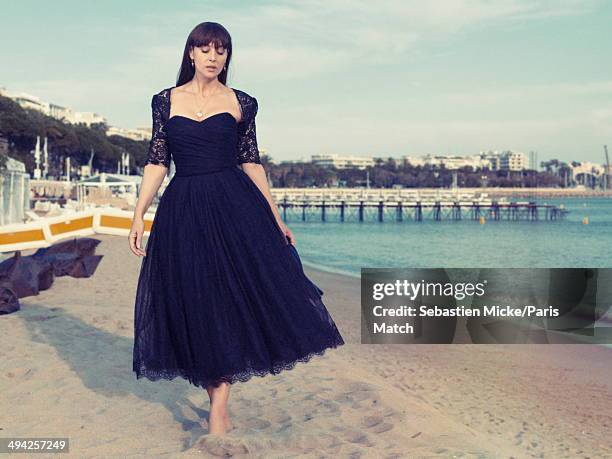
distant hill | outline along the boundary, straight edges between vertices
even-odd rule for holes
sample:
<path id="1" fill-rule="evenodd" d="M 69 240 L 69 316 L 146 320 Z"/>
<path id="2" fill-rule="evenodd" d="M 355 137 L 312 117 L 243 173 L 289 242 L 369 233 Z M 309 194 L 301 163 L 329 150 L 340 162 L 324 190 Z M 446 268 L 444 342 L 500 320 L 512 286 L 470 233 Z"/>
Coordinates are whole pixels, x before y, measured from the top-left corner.
<path id="1" fill-rule="evenodd" d="M 47 135 L 51 175 L 59 175 L 66 157 L 70 157 L 73 165 L 87 164 L 92 148 L 95 154 L 92 167 L 103 172 L 116 172 L 118 163 L 123 152 L 131 153 L 132 173 L 136 173 L 145 161 L 149 141 L 137 141 L 116 135 L 106 136 L 107 127 L 104 122 L 89 126 L 83 124 L 75 125 L 63 122 L 32 109 L 25 109 L 8 97 L 0 96 L 0 135 L 8 139 L 9 148 L 8 154 L 12 157 L 24 162 L 29 173 L 34 167 L 34 157 L 30 152 L 35 148 L 37 134 L 43 139 Z"/>

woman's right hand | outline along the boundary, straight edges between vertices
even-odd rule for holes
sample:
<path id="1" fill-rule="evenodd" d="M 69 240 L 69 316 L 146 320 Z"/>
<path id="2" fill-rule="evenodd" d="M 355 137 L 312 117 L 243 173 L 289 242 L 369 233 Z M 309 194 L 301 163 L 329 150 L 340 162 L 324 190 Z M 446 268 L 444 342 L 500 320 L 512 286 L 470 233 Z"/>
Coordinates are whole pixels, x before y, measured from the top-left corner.
<path id="1" fill-rule="evenodd" d="M 129 242 L 130 248 L 133 253 L 138 256 L 145 256 L 146 254 L 142 247 L 142 239 L 144 231 L 145 224 L 143 218 L 135 217 L 133 220 L 131 229 L 129 235 Z"/>

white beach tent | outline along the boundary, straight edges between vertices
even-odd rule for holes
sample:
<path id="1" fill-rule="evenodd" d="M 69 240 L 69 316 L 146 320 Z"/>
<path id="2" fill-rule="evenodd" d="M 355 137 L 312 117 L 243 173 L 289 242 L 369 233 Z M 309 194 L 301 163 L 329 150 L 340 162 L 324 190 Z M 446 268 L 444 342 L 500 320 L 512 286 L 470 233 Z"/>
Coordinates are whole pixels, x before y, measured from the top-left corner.
<path id="1" fill-rule="evenodd" d="M 27 219 L 25 214 L 30 208 L 29 204 L 30 200 L 29 185 L 30 178 L 26 170 L 24 163 L 13 158 L 7 157 L 6 168 L 0 171 L 0 226 L 15 223 L 21 223 Z"/>
<path id="2" fill-rule="evenodd" d="M 79 203 L 83 203 L 92 189 L 106 191 L 108 196 L 114 195 L 131 196 L 129 195 L 137 196 L 139 184 L 142 178 L 141 176 L 131 176 L 116 174 L 111 174 L 102 172 L 102 173 L 77 181 L 76 186 L 77 199 Z"/>

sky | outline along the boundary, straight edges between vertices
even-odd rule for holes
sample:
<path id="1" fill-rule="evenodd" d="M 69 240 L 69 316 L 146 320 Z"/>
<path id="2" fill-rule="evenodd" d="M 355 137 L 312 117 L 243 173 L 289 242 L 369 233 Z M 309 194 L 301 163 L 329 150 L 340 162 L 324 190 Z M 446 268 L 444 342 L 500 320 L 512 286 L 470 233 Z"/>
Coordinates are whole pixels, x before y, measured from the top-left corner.
<path id="1" fill-rule="evenodd" d="M 244 91 L 258 99 L 257 131 L 259 146 L 276 160 L 309 160 L 312 154 L 375 156 L 469 155 L 488 150 L 536 151 L 539 162 L 550 159 L 604 162 L 603 145 L 612 143 L 612 0 L 469 0 L 395 1 L 331 0 L 232 2 L 202 1 L 163 2 L 159 1 L 36 1 L 5 2 L 2 8 L 0 85 L 10 91 L 30 93 L 48 101 L 80 111 L 92 111 L 105 116 L 110 124 L 129 128 L 151 126 L 151 96 L 176 83 L 182 52 L 189 32 L 202 21 L 221 22 L 233 37 L 233 56 L 227 85 Z"/>

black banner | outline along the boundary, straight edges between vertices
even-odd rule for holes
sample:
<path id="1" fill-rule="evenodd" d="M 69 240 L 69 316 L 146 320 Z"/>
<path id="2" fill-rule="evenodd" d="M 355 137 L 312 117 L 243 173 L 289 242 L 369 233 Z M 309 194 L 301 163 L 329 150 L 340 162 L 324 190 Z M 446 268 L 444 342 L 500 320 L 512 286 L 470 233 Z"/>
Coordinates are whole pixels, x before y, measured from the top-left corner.
<path id="1" fill-rule="evenodd" d="M 447 344 L 451 343 L 496 344 L 612 344 L 612 269 L 585 268 L 361 268 L 362 343 L 379 344 Z"/>

